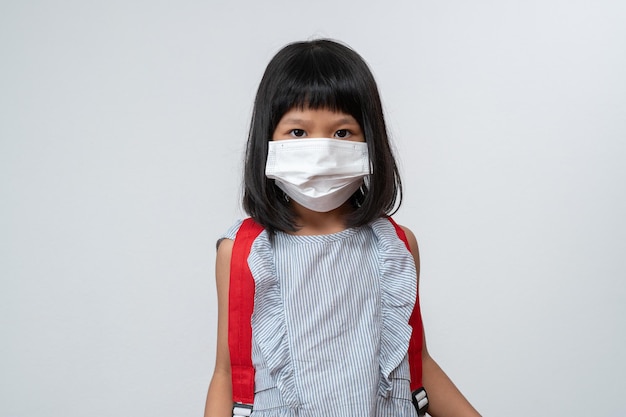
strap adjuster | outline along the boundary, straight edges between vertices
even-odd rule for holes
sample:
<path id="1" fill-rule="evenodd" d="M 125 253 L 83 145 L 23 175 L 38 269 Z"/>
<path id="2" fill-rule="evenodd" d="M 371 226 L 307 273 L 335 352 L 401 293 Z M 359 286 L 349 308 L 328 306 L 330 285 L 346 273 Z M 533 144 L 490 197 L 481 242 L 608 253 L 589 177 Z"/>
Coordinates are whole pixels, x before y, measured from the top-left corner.
<path id="1" fill-rule="evenodd" d="M 423 387 L 412 392 L 412 401 L 417 412 L 419 417 L 425 416 L 428 408 L 429 402 L 426 391 Z"/>
<path id="2" fill-rule="evenodd" d="M 248 404 L 240 403 L 234 403 L 233 408 L 233 417 L 248 417 L 252 414 L 253 406 Z"/>

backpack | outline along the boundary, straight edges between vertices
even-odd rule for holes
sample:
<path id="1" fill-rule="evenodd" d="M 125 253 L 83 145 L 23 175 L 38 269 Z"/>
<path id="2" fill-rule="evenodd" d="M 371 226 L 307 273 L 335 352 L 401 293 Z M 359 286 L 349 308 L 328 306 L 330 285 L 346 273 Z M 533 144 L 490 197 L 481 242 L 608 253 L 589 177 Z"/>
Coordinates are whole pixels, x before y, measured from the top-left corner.
<path id="1" fill-rule="evenodd" d="M 252 362 L 252 337 L 251 318 L 254 306 L 255 283 L 247 263 L 248 256 L 253 242 L 264 229 L 251 218 L 247 218 L 242 223 L 236 235 L 232 250 L 230 269 L 228 328 L 228 341 L 230 354 L 233 402 L 233 416 L 250 416 L 252 412 L 254 399 L 254 382 L 255 372 Z M 422 383 L 422 368 L 421 355 L 423 344 L 423 328 L 419 305 L 419 295 L 417 295 L 414 308 L 408 323 L 413 329 L 408 349 L 411 382 L 412 400 L 419 416 L 425 415 L 428 407 L 428 399 Z M 404 232 L 389 216 L 388 218 L 399 237 L 410 251 L 409 243 Z"/>

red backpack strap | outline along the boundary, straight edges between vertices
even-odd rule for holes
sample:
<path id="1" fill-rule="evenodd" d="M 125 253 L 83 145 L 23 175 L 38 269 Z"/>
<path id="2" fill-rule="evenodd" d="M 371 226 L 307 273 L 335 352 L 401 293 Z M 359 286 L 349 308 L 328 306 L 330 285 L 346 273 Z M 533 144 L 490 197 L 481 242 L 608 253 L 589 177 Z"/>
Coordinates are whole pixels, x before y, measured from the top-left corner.
<path id="1" fill-rule="evenodd" d="M 230 269 L 230 274 L 228 324 L 228 338 L 231 366 L 233 402 L 251 405 L 254 400 L 254 380 L 255 372 L 252 362 L 252 340 L 251 317 L 253 313 L 255 284 L 247 262 L 251 247 L 257 236 L 263 231 L 263 227 L 250 218 L 246 218 L 242 223 L 236 235 L 232 250 Z"/>
<path id="2" fill-rule="evenodd" d="M 422 382 L 422 362 L 423 334 L 423 325 L 421 315 L 419 299 L 419 291 L 417 291 L 414 308 L 409 320 L 409 324 L 413 329 L 409 344 L 408 353 L 411 381 L 410 385 L 413 396 L 413 401 L 418 411 L 419 415 L 424 415 L 428 406 L 428 400 Z M 403 241 L 410 253 L 411 249 L 406 234 L 402 228 L 390 217 L 387 217 L 394 227 L 399 238 Z"/>

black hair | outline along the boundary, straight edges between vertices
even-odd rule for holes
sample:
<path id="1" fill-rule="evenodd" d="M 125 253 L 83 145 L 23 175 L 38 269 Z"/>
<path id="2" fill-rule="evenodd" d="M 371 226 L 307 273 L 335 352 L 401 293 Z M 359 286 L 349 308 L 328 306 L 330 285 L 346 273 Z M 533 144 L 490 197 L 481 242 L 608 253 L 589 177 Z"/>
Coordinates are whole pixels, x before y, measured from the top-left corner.
<path id="1" fill-rule="evenodd" d="M 252 218 L 267 229 L 271 235 L 276 231 L 297 231 L 295 216 L 281 189 L 264 175 L 269 142 L 278 123 L 285 113 L 294 108 L 326 109 L 346 113 L 355 118 L 363 131 L 373 172 L 350 200 L 355 209 L 346 219 L 348 227 L 362 226 L 382 216 L 392 214 L 399 208 L 402 198 L 402 187 L 398 169 L 391 150 L 380 98 L 374 77 L 362 57 L 352 49 L 333 40 L 320 39 L 311 41 L 291 43 L 279 51 L 269 63 L 260 83 L 255 100 L 245 157 L 243 207 Z"/>

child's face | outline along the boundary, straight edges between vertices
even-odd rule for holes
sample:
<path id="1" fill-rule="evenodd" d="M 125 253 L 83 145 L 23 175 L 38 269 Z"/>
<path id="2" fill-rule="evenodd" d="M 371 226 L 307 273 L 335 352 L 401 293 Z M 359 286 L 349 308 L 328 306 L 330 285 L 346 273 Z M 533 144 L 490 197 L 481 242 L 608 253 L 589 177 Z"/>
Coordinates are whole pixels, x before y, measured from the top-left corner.
<path id="1" fill-rule="evenodd" d="M 362 130 L 356 119 L 350 115 L 342 112 L 337 112 L 326 109 L 293 108 L 284 114 L 277 125 L 272 137 L 273 140 L 314 138 L 329 138 L 360 142 L 364 142 L 365 140 Z"/>

